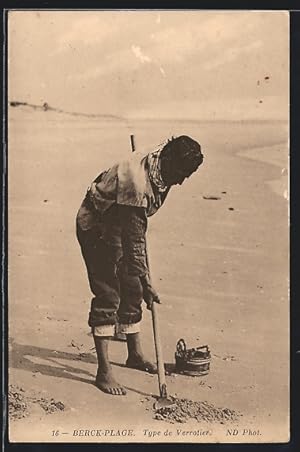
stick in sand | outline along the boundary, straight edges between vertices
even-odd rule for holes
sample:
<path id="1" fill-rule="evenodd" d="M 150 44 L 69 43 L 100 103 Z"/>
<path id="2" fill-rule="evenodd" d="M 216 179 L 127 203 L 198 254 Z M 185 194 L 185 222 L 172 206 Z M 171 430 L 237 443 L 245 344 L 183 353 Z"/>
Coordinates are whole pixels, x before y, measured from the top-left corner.
<path id="1" fill-rule="evenodd" d="M 131 149 L 133 153 L 135 150 L 135 139 L 133 134 L 131 134 L 130 137 L 131 145 Z"/>
<path id="2" fill-rule="evenodd" d="M 156 309 L 155 302 L 152 302 L 151 310 L 154 339 L 156 355 L 158 371 L 158 379 L 160 396 L 153 407 L 157 410 L 164 408 L 170 409 L 174 409 L 176 406 L 174 402 L 168 398 L 166 382 L 165 377 L 164 364 L 162 352 L 159 332 L 158 321 L 158 317 Z M 132 133 L 130 137 L 132 152 L 136 151 L 135 150 L 135 141 L 134 136 Z M 149 271 L 149 265 L 147 245 L 146 246 L 146 258 L 148 269 Z"/>

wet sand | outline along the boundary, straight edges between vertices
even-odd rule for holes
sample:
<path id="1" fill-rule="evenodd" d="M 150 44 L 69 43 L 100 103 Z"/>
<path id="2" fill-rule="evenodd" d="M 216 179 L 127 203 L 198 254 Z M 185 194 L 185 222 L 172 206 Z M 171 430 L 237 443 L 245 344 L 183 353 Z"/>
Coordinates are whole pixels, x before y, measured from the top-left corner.
<path id="1" fill-rule="evenodd" d="M 71 119 L 61 115 L 11 109 L 9 128 L 9 289 L 10 383 L 64 402 L 65 411 L 49 415 L 37 410 L 30 417 L 10 422 L 10 440 L 15 441 L 178 442 L 257 442 L 288 441 L 289 405 L 288 195 L 287 176 L 288 163 L 287 124 L 282 122 L 164 122 L 153 121 L 121 122 Z M 183 336 L 189 347 L 208 344 L 212 353 L 211 371 L 206 377 L 167 376 L 169 394 L 239 411 L 244 415 L 234 427 L 190 423 L 177 426 L 153 419 L 151 394 L 158 394 L 157 377 L 125 368 L 126 346 L 120 342 L 111 342 L 111 355 L 117 379 L 129 389 L 126 397 L 116 398 L 103 394 L 93 384 L 96 366 L 92 340 L 87 324 L 90 296 L 85 270 L 75 236 L 74 222 L 77 210 L 91 180 L 112 161 L 130 150 L 129 134 L 134 132 L 138 149 L 149 150 L 171 134 L 189 134 L 202 144 L 205 160 L 202 168 L 180 187 L 173 188 L 164 206 L 149 222 L 149 246 L 153 279 L 162 299 L 159 314 L 164 357 L 169 366 L 173 364 L 177 340 Z M 74 437 L 74 429 L 106 429 L 134 429 L 134 436 Z M 145 352 L 154 359 L 154 351 L 150 314 L 144 310 L 143 341 Z M 210 434 L 184 434 L 176 432 L 177 428 L 190 431 L 209 430 Z M 227 432 L 227 427 L 240 430 L 234 438 Z M 52 430 L 60 430 L 60 436 L 52 437 Z M 167 428 L 172 431 L 171 438 L 164 433 Z M 146 430 L 162 432 L 152 436 Z M 212 196 L 221 198 L 217 200 L 203 199 Z"/>

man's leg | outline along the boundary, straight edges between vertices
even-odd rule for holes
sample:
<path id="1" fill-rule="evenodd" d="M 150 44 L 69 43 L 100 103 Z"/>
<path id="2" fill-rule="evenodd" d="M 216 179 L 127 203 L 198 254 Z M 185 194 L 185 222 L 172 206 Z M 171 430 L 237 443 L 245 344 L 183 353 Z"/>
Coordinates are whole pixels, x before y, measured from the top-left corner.
<path id="1" fill-rule="evenodd" d="M 146 359 L 142 350 L 140 334 L 140 326 L 142 315 L 142 304 L 143 300 L 142 295 L 142 287 L 138 277 L 129 276 L 123 267 L 119 273 L 120 287 L 120 298 L 121 296 L 120 306 L 118 311 L 119 325 L 119 331 L 127 335 L 127 340 L 128 357 L 126 362 L 126 366 L 151 373 L 157 373 L 157 366 Z"/>
<path id="2" fill-rule="evenodd" d="M 123 387 L 115 380 L 112 372 L 112 368 L 109 360 L 108 353 L 108 348 L 110 340 L 110 337 L 106 336 L 98 336 L 95 334 L 93 334 L 98 361 L 98 369 L 96 379 L 96 384 L 98 388 L 107 393 L 114 395 L 125 395 L 127 390 Z"/>
<path id="3" fill-rule="evenodd" d="M 81 247 L 82 253 L 87 269 L 90 286 L 91 290 L 95 296 L 92 300 L 89 318 L 89 324 L 92 328 L 94 341 L 98 360 L 98 367 L 96 379 L 96 384 L 98 388 L 107 393 L 114 395 L 122 395 L 126 394 L 125 389 L 114 379 L 111 366 L 108 355 L 108 348 L 110 339 L 114 334 L 114 327 L 117 317 L 117 311 L 120 303 L 119 290 L 119 284 L 114 265 L 109 258 L 109 250 L 106 244 L 99 238 L 97 233 L 93 231 L 81 231 L 79 228 L 77 235 Z"/>
<path id="4" fill-rule="evenodd" d="M 157 372 L 157 366 L 153 363 L 145 358 L 142 349 L 141 344 L 140 333 L 134 333 L 130 334 L 127 334 L 127 339 L 128 357 L 126 362 L 126 366 L 136 369 L 148 372 L 153 374 Z"/>

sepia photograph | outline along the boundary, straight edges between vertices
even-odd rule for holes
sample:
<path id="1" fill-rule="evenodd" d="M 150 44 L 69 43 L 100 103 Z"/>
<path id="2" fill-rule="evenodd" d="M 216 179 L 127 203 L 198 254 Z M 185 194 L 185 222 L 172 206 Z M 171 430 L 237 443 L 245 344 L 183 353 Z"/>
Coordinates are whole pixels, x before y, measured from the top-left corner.
<path id="1" fill-rule="evenodd" d="M 289 167 L 289 11 L 212 10 L 39 10 L 8 10 L 7 17 L 8 305 L 8 426 L 10 443 L 289 443 L 290 435 Z"/>

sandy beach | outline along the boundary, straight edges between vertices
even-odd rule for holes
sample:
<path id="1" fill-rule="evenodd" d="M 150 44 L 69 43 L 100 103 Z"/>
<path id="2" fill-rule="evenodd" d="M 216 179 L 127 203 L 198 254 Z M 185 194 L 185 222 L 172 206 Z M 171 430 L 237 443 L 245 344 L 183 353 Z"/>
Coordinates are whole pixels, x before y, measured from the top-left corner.
<path id="1" fill-rule="evenodd" d="M 10 441 L 79 442 L 258 442 L 284 442 L 289 440 L 289 324 L 288 138 L 288 123 L 283 121 L 174 121 L 136 120 L 118 121 L 70 117 L 63 114 L 10 107 L 9 113 L 8 181 L 9 251 L 9 383 L 22 388 L 26 394 L 62 402 L 65 409 L 49 415 L 36 403 L 28 416 L 9 422 Z M 138 150 L 150 150 L 171 135 L 188 134 L 201 143 L 205 159 L 202 168 L 181 186 L 173 188 L 165 205 L 149 222 L 148 238 L 153 279 L 162 300 L 159 317 L 165 363 L 172 367 L 177 340 L 183 337 L 190 347 L 208 344 L 212 354 L 210 373 L 202 378 L 172 374 L 166 377 L 169 393 L 177 397 L 201 401 L 235 410 L 242 414 L 237 423 L 228 425 L 190 422 L 177 425 L 153 419 L 152 398 L 158 391 L 157 377 L 124 367 L 126 356 L 126 344 L 115 341 L 110 344 L 115 376 L 127 389 L 127 397 L 107 396 L 94 386 L 96 359 L 87 322 L 91 296 L 82 259 L 75 235 L 75 216 L 89 183 L 114 160 L 130 152 L 129 135 L 134 133 Z M 154 347 L 150 314 L 145 308 L 143 324 L 143 345 L 148 356 L 154 358 Z M 113 431 L 99 436 L 79 436 L 78 429 Z M 233 437 L 227 429 L 236 429 L 238 433 Z M 123 437 L 117 430 L 127 430 Z"/>

